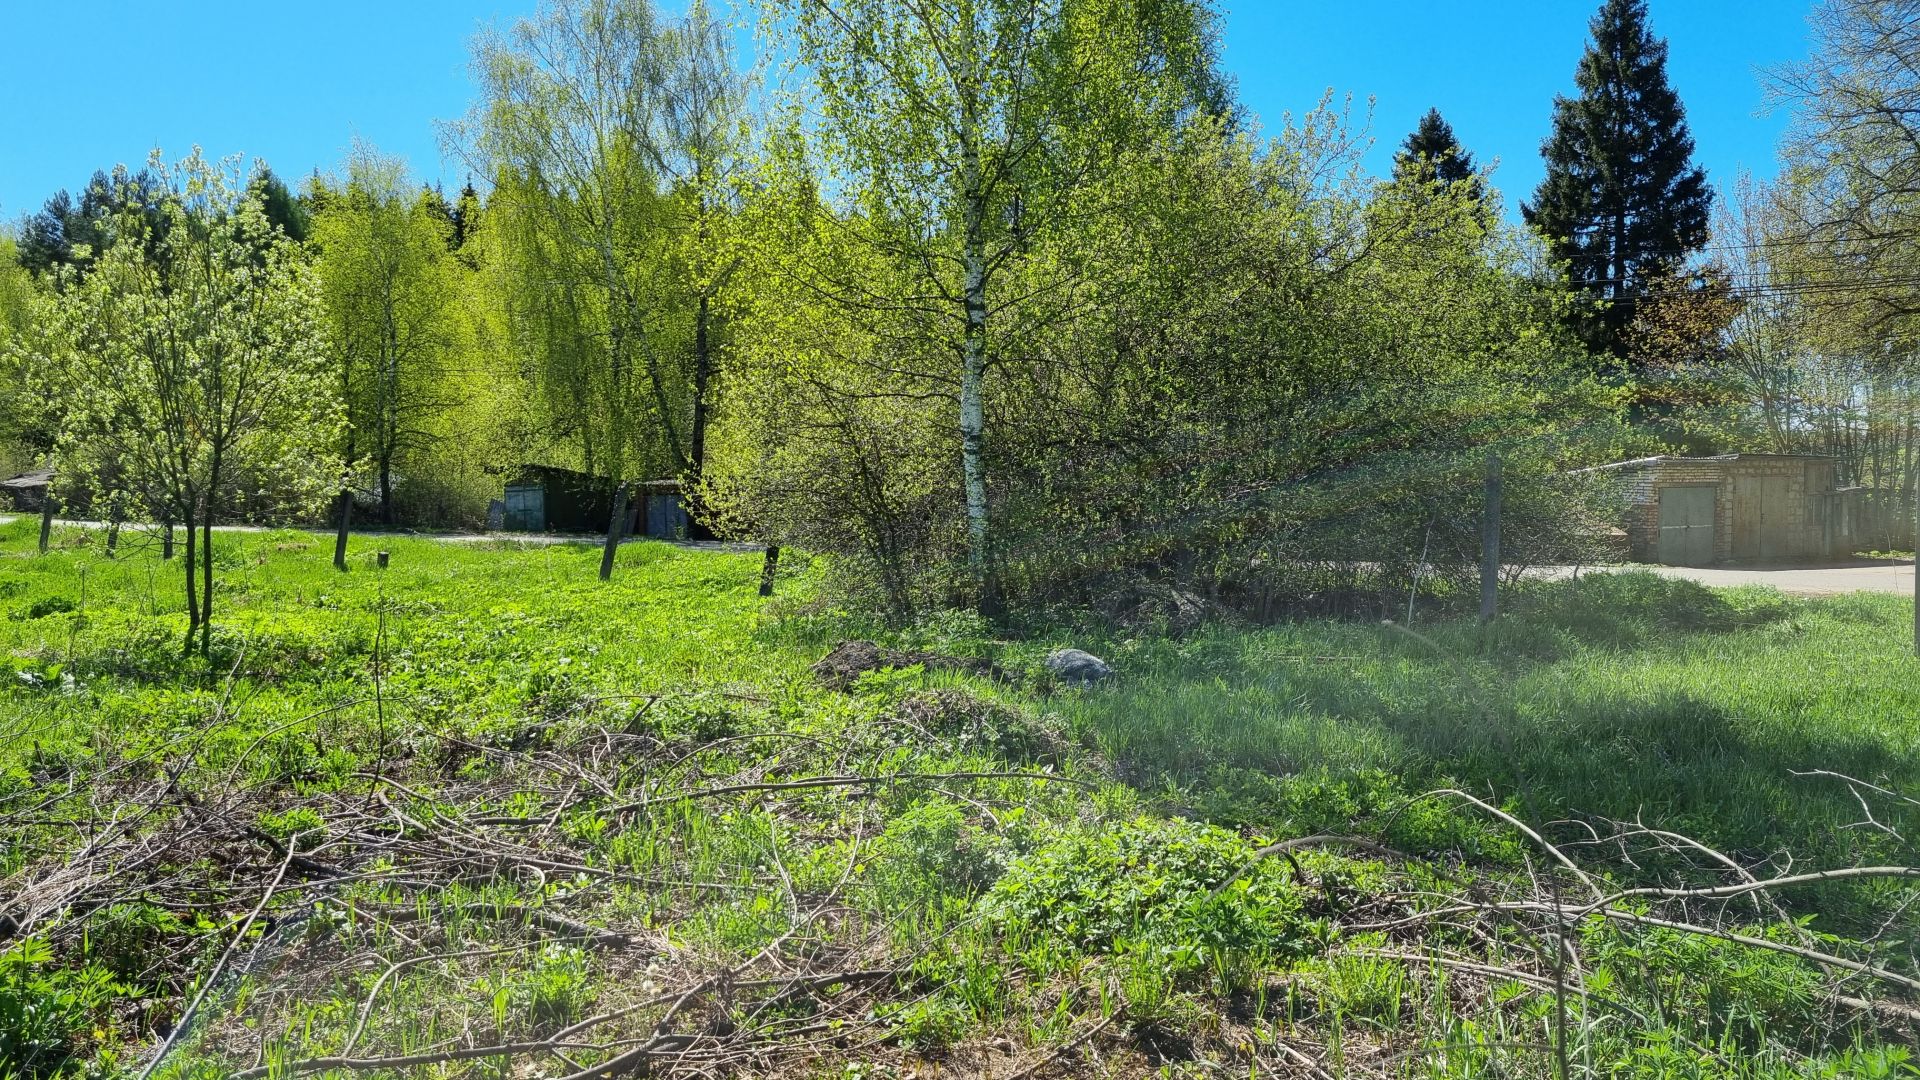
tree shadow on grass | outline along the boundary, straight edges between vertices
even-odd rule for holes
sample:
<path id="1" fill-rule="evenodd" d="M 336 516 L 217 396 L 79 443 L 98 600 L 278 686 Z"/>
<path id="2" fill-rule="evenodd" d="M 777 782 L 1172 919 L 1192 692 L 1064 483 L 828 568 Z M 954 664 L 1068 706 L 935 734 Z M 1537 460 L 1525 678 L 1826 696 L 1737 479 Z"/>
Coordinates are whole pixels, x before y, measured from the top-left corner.
<path id="1" fill-rule="evenodd" d="M 1526 583 L 1510 592 L 1506 603 L 1508 616 L 1496 629 L 1495 644 L 1520 646 L 1528 635 L 1550 630 L 1564 633 L 1582 645 L 1615 648 L 1653 647 L 1686 635 L 1727 633 L 1788 619 L 1803 603 L 1769 588 L 1713 589 L 1691 580 L 1671 578 L 1642 571 L 1589 573 L 1577 579 Z"/>
<path id="2" fill-rule="evenodd" d="M 1799 864 L 1846 865 L 1899 854 L 1884 832 L 1855 828 L 1861 809 L 1845 786 L 1794 777 L 1796 770 L 1828 769 L 1920 790 L 1920 747 L 1895 735 L 1913 711 L 1897 679 L 1872 689 L 1842 675 L 1840 686 L 1799 673 L 1830 641 L 1802 642 L 1798 615 L 1815 610 L 1837 635 L 1874 627 L 1889 613 L 1872 604 L 1798 601 L 1764 589 L 1722 591 L 1640 573 L 1553 583 L 1525 591 L 1493 629 L 1459 621 L 1412 634 L 1393 628 L 1315 623 L 1212 638 L 1155 656 L 1126 686 L 1073 703 L 1076 717 L 1137 785 L 1175 795 L 1201 816 L 1271 831 L 1386 830 L 1397 844 L 1480 853 L 1490 848 L 1486 833 L 1403 811 L 1410 795 L 1456 785 L 1506 803 L 1531 820 L 1635 821 L 1684 833 L 1755 862 L 1789 851 Z"/>

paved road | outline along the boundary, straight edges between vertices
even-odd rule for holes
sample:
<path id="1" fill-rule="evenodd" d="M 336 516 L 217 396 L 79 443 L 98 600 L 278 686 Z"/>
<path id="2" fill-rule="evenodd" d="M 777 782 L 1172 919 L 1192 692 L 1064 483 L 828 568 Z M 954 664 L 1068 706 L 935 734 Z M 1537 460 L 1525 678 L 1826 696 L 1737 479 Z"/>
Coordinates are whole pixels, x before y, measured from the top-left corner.
<path id="1" fill-rule="evenodd" d="M 1910 561 L 1862 561 L 1852 564 L 1828 567 L 1733 568 L 1694 568 L 1659 566 L 1637 566 L 1598 569 L 1634 569 L 1650 571 L 1664 576 L 1693 580 L 1711 586 L 1768 585 L 1789 593 L 1801 595 L 1831 595 L 1860 591 L 1914 595 L 1914 564 Z M 1572 568 L 1551 568 L 1542 572 L 1542 576 L 1553 578 L 1568 576 Z"/>

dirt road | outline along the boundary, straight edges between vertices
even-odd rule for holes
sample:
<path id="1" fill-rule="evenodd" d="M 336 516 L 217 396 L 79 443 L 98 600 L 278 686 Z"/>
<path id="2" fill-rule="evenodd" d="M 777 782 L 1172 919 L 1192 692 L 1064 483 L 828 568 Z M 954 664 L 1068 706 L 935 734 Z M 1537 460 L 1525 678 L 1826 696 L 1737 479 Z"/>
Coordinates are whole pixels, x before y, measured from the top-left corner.
<path id="1" fill-rule="evenodd" d="M 1912 561 L 1860 561 L 1846 565 L 1826 567 L 1772 567 L 1696 568 L 1642 565 L 1577 568 L 1578 573 L 1643 570 L 1671 577 L 1697 581 L 1710 586 L 1768 585 L 1794 595 L 1834 595 L 1860 591 L 1912 595 L 1914 591 L 1914 566 Z M 499 541 L 529 545 L 570 544 L 600 544 L 599 536 L 490 532 L 419 532 L 370 530 L 356 531 L 355 536 L 406 536 L 460 543 Z M 752 544 L 677 541 L 677 546 L 730 551 L 758 551 Z M 1544 567 L 1529 571 L 1527 576 L 1551 581 L 1575 574 L 1576 567 Z M 258 526 L 216 526 L 216 531 L 257 532 L 268 531 Z M 104 523 L 62 520 L 59 524 L 101 528 Z M 25 515 L 0 513 L 0 523 Z M 320 535 L 332 535 L 330 530 L 302 529 Z"/>

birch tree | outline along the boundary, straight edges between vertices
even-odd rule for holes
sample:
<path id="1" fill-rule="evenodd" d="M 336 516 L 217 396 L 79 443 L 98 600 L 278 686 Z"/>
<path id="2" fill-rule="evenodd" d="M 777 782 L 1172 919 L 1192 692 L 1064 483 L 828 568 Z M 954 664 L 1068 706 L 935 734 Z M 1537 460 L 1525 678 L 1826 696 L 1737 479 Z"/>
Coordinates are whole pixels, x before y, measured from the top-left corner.
<path id="1" fill-rule="evenodd" d="M 810 97 L 796 108 L 812 116 L 789 168 L 808 174 L 800 190 L 834 195 L 826 225 L 870 252 L 882 273 L 853 279 L 801 264 L 789 270 L 853 321 L 893 323 L 883 334 L 896 343 L 880 365 L 920 364 L 926 391 L 950 396 L 957 437 L 968 579 L 983 611 L 995 607 L 990 476 L 991 387 L 995 369 L 1023 355 L 1032 338 L 1072 300 L 1084 266 L 1073 256 L 1074 236 L 1109 206 L 1116 193 L 1109 183 L 1130 161 L 1192 112 L 1224 109 L 1225 89 L 1212 70 L 1214 16 L 1202 0 L 773 0 L 769 17 L 812 82 Z"/>

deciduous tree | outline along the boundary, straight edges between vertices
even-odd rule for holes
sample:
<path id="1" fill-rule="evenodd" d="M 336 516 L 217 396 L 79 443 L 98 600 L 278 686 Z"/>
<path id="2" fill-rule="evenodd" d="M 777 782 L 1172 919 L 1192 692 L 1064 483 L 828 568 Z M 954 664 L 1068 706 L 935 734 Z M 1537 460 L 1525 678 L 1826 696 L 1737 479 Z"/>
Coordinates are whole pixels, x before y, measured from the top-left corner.
<path id="1" fill-rule="evenodd" d="M 607 579 L 626 520 L 629 482 L 645 472 L 679 473 L 688 466 L 689 383 L 679 329 L 692 323 L 675 310 L 674 252 L 677 241 L 670 186 L 661 166 L 669 140 L 669 87 L 679 35 L 646 0 L 550 0 L 535 17 L 478 40 L 474 65 L 483 100 L 449 135 L 495 185 L 488 209 L 511 267 L 508 303 L 516 342 L 533 361 L 554 431 L 572 444 L 583 467 L 613 484 L 613 511 L 600 574 Z"/>
<path id="2" fill-rule="evenodd" d="M 1034 337 L 1064 315 L 1086 284 L 1077 245 L 1120 198 L 1115 181 L 1184 119 L 1220 106 L 1222 82 L 1213 64 L 1215 15 L 1201 0 L 778 0 L 771 8 L 796 59 L 813 80 L 807 110 L 820 118 L 805 134 L 787 140 L 790 208 L 802 221 L 785 239 L 797 245 L 785 269 L 864 334 L 877 337 L 867 360 L 881 369 L 910 370 L 917 385 L 901 392 L 946 397 L 952 404 L 963 513 L 965 562 L 975 603 L 991 609 L 995 593 L 989 427 L 996 370 L 1039 356 Z M 807 233 L 831 245 L 852 244 L 843 260 L 820 261 Z"/>
<path id="3" fill-rule="evenodd" d="M 452 303 L 456 285 L 450 280 L 449 225 L 426 198 L 414 196 L 403 163 L 361 144 L 349 159 L 346 176 L 327 190 L 313 225 L 318 274 L 327 312 L 329 345 L 347 420 L 342 462 L 349 474 L 363 459 L 371 465 L 382 525 L 394 524 L 395 464 L 428 448 L 433 436 L 432 418 L 446 406 L 443 373 L 454 336 Z M 344 485 L 338 498 L 339 530 L 335 563 L 339 562 L 351 513 L 352 492 Z"/>
<path id="4" fill-rule="evenodd" d="M 339 417 L 327 374 L 317 285 L 298 248 L 270 224 L 258 197 L 244 188 L 236 162 L 209 162 L 197 153 L 172 166 L 155 154 L 147 168 L 160 195 L 155 204 L 162 230 L 144 213 L 124 212 L 112 218 L 110 238 L 86 276 L 41 303 L 32 357 L 40 378 L 67 402 L 55 455 L 61 474 L 85 479 L 97 496 L 122 496 L 155 517 L 186 526 L 187 650 L 210 651 L 215 582 L 214 523 L 243 509 L 252 519 L 309 506 L 339 472 L 332 453 Z"/>
<path id="5" fill-rule="evenodd" d="M 1809 60 L 1776 73 L 1776 93 L 1794 112 L 1785 150 L 1793 229 L 1782 237 L 1800 246 L 1800 263 L 1824 308 L 1866 329 L 1887 329 L 1895 338 L 1920 339 L 1920 163 L 1920 0 L 1823 0 L 1813 15 L 1814 49 Z"/>

